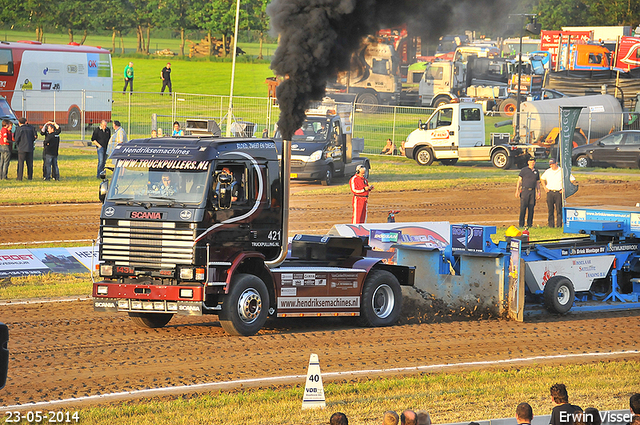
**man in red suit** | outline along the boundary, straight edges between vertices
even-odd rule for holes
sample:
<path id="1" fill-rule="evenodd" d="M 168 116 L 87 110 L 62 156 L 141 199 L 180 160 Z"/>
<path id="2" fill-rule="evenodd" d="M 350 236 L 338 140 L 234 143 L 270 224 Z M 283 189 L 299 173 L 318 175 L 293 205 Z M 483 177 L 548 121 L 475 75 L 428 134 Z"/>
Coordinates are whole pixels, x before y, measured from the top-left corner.
<path id="1" fill-rule="evenodd" d="M 352 224 L 360 224 L 366 222 L 368 197 L 370 192 L 373 188 L 373 186 L 368 184 L 365 174 L 367 170 L 364 165 L 358 165 L 356 168 L 356 173 L 350 180 L 350 188 L 353 193 L 353 207 Z"/>

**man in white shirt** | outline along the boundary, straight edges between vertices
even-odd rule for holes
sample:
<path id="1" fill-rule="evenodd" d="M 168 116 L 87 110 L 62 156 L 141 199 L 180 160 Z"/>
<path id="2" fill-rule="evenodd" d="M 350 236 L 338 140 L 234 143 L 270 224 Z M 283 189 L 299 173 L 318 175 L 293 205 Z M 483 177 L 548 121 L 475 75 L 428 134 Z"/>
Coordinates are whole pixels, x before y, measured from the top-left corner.
<path id="1" fill-rule="evenodd" d="M 551 158 L 549 161 L 550 168 L 545 171 L 540 178 L 543 189 L 546 193 L 548 212 L 548 226 L 551 227 L 562 227 L 562 196 L 563 188 L 562 171 L 555 159 Z M 576 180 L 572 174 L 570 178 L 573 183 L 576 184 Z M 556 217 L 557 215 L 556 225 L 554 226 L 554 208 Z"/>

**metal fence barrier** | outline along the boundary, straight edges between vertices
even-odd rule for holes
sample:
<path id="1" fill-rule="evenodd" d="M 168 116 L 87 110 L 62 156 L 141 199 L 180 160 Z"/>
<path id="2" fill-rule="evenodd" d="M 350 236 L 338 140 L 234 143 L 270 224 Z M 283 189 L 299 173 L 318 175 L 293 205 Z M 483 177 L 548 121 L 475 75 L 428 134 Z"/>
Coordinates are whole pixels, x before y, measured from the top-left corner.
<path id="1" fill-rule="evenodd" d="M 130 139 L 150 136 L 152 130 L 162 129 L 165 135 L 171 135 L 175 120 L 184 128 L 188 119 L 215 120 L 225 135 L 229 108 L 229 96 L 181 93 L 164 94 L 156 92 L 136 92 L 64 91 L 52 89 L 46 90 L 32 90 L 0 91 L 0 95 L 5 96 L 18 116 L 23 116 L 36 126 L 52 119 L 64 126 L 64 133 L 85 142 L 89 140 L 92 132 L 102 119 L 120 121 Z M 364 153 L 379 154 L 389 138 L 399 147 L 409 134 L 417 128 L 418 120 L 426 121 L 434 109 L 419 107 L 355 105 L 352 126 L 354 137 L 365 138 Z M 233 100 L 231 122 L 252 123 L 253 136 L 261 136 L 264 129 L 269 129 L 269 135 L 273 136 L 280 111 L 274 99 L 263 97 L 247 97 L 235 96 Z M 610 114 L 585 110 L 581 115 L 578 126 L 587 140 L 594 141 L 613 131 L 625 129 L 640 129 L 640 121 L 635 113 Z M 523 113 L 520 118 L 522 137 L 531 143 L 543 135 L 540 128 L 541 124 L 559 123 L 558 114 L 543 116 Z M 489 115 L 486 120 L 487 143 L 492 132 L 513 133 L 512 126 L 494 129 L 494 123 L 508 119 Z"/>

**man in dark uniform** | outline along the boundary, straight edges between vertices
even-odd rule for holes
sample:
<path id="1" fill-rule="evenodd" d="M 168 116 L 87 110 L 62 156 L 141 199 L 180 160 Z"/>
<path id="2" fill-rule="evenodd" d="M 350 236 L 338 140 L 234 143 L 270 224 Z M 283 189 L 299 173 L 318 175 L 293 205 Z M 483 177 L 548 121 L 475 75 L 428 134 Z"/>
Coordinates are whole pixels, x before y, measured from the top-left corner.
<path id="1" fill-rule="evenodd" d="M 27 179 L 32 181 L 33 175 L 33 164 L 34 142 L 36 140 L 37 136 L 36 130 L 32 126 L 28 124 L 26 118 L 22 117 L 19 120 L 19 126 L 16 130 L 14 137 L 18 148 L 17 180 L 23 180 L 24 166 L 26 162 L 27 174 Z"/>
<path id="2" fill-rule="evenodd" d="M 520 197 L 520 204 L 519 227 L 523 227 L 525 224 L 525 214 L 527 214 L 526 228 L 532 227 L 534 211 L 536 200 L 540 198 L 541 194 L 540 177 L 539 172 L 535 167 L 535 158 L 531 156 L 528 160 L 528 166 L 523 168 L 520 172 L 516 188 L 515 195 L 516 198 Z"/>
<path id="3" fill-rule="evenodd" d="M 163 82 L 161 90 L 162 94 L 166 88 L 168 88 L 170 94 L 172 93 L 171 72 L 171 65 L 172 64 L 168 63 L 167 64 L 161 71 L 161 78 Z"/>

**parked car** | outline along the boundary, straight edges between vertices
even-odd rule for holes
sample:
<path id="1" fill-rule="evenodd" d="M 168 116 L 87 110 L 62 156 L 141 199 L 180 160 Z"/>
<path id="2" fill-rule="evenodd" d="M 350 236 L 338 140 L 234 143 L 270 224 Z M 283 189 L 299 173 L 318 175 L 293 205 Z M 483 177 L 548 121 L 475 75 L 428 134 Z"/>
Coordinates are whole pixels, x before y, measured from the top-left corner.
<path id="1" fill-rule="evenodd" d="M 595 166 L 633 168 L 640 167 L 640 130 L 626 130 L 614 132 L 593 143 L 573 148 L 572 153 L 572 160 L 573 164 L 581 168 Z"/>
<path id="2" fill-rule="evenodd" d="M 553 89 L 543 88 L 542 91 L 542 95 L 541 99 L 556 99 L 565 97 L 569 97 L 569 95 Z"/>

